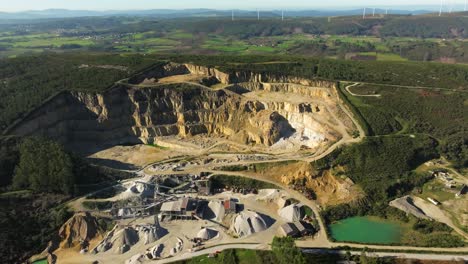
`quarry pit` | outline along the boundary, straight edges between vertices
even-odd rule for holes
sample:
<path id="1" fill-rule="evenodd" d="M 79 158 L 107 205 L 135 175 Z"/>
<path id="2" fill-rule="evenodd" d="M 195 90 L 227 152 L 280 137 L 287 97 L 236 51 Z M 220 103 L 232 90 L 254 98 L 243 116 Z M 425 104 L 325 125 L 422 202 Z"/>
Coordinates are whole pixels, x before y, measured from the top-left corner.
<path id="1" fill-rule="evenodd" d="M 61 91 L 7 130 L 9 134 L 21 136 L 35 135 L 54 139 L 98 165 L 129 172 L 135 177 L 113 185 L 117 195 L 105 198 L 92 198 L 93 194 L 71 201 L 69 205 L 77 214 L 64 227 L 60 234 L 62 242 L 52 243 L 41 256 L 83 260 L 108 259 L 137 263 L 142 259 L 170 259 L 221 243 L 252 243 L 258 245 L 277 235 L 307 236 L 318 243 L 326 241 L 325 229 L 320 219 L 314 220 L 318 209 L 314 203 L 295 190 L 257 189 L 224 189 L 214 193 L 192 192 L 193 187 L 206 180 L 192 175 L 216 175 L 216 170 L 225 166 L 243 166 L 262 162 L 302 161 L 301 165 L 286 165 L 283 169 L 272 168 L 273 177 L 268 171 L 256 174 L 240 173 L 239 176 L 270 182 L 271 186 L 291 185 L 293 181 L 302 180 L 320 196 L 320 203 L 335 204 L 357 199 L 354 184 L 330 175 L 321 177 L 312 175 L 309 162 L 325 156 L 341 145 L 359 141 L 364 134 L 340 98 L 336 82 L 248 71 L 224 73 L 220 69 L 189 64 L 163 63 L 154 66 L 128 79 L 119 81 L 102 93 Z M 116 224 L 112 230 L 101 230 L 94 235 L 83 239 L 66 232 L 88 225 L 97 230 L 96 221 L 88 213 L 97 218 L 111 218 Z M 163 194 L 161 181 L 185 175 L 171 191 Z M 186 215 L 186 207 L 174 214 L 173 208 L 196 202 L 196 210 Z M 212 210 L 213 218 L 197 209 Z M 94 205 L 105 206 L 111 204 L 111 208 L 88 208 Z M 231 211 L 227 203 L 238 205 Z M 308 208 L 308 216 L 301 208 Z M 72 241 L 68 246 L 63 241 Z"/>
<path id="2" fill-rule="evenodd" d="M 55 139 L 72 149 L 92 158 L 97 162 L 107 160 L 106 166 L 128 164 L 127 168 L 140 168 L 149 164 L 174 157 L 187 156 L 209 158 L 209 155 L 224 153 L 225 159 L 236 159 L 246 153 L 263 154 L 269 159 L 302 159 L 318 156 L 337 144 L 354 141 L 359 129 L 341 102 L 335 82 L 246 71 L 225 73 L 215 68 L 185 64 L 167 63 L 152 67 L 128 79 L 117 82 L 114 86 L 101 93 L 79 92 L 63 92 L 50 99 L 9 129 L 8 133 L 22 136 L 37 135 Z M 129 158 L 139 154 L 143 148 L 146 154 L 139 159 Z M 153 149 L 139 145 L 153 146 Z"/>

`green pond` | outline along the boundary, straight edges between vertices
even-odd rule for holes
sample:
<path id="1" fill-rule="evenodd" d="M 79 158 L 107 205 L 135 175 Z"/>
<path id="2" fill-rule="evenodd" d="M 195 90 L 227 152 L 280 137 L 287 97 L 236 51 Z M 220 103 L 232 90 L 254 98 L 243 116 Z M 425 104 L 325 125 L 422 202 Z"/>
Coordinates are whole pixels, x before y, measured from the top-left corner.
<path id="1" fill-rule="evenodd" d="M 331 235 L 336 241 L 343 242 L 371 243 L 382 244 L 400 243 L 401 234 L 402 230 L 400 225 L 386 221 L 376 220 L 374 218 L 364 217 L 354 217 L 341 220 L 331 225 L 330 226 Z"/>

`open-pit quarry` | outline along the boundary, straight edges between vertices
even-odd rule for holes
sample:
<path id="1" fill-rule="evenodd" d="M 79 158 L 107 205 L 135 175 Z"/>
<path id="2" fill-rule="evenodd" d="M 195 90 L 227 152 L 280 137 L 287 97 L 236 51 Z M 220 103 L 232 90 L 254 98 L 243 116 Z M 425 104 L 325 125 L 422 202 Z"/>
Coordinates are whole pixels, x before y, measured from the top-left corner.
<path id="1" fill-rule="evenodd" d="M 274 75 L 265 73 L 243 72 L 224 73 L 216 69 L 186 64 L 169 63 L 151 68 L 127 80 L 120 81 L 103 93 L 63 92 L 50 99 L 8 130 L 8 134 L 21 135 L 41 135 L 58 140 L 74 150 L 91 155 L 96 159 L 115 160 L 117 164 L 135 164 L 140 166 L 177 156 L 201 156 L 216 153 L 225 153 L 227 158 L 232 158 L 231 154 L 254 153 L 266 155 L 268 159 L 305 158 L 319 155 L 338 142 L 353 141 L 360 133 L 348 111 L 341 105 L 335 82 Z M 138 161 L 129 161 L 125 151 L 138 152 L 142 149 L 128 145 L 149 144 L 159 147 L 157 153 L 150 153 Z M 117 146 L 120 150 L 118 155 L 111 149 Z"/>
<path id="2" fill-rule="evenodd" d="M 49 263 L 168 263 L 228 248 L 269 249 L 269 244 L 275 236 L 294 236 L 309 247 L 334 247 L 333 243 L 328 240 L 325 226 L 319 216 L 320 206 L 359 201 L 362 191 L 348 178 L 335 176 L 331 171 L 315 171 L 310 162 L 324 157 L 342 145 L 359 141 L 365 134 L 341 98 L 335 82 L 248 71 L 223 72 L 219 69 L 188 64 L 165 63 L 156 65 L 130 78 L 119 81 L 104 92 L 62 92 L 51 98 L 8 129 L 7 134 L 23 136 L 36 135 L 54 139 L 86 157 L 94 164 L 129 173 L 133 176 L 114 185 L 71 201 L 68 205 L 77 214 L 60 229 L 59 233 L 44 251 L 33 259 L 47 258 Z M 248 179 L 252 182 L 220 181 L 217 177 Z"/>
<path id="3" fill-rule="evenodd" d="M 51 98 L 8 129 L 7 133 L 20 136 L 37 135 L 54 139 L 98 165 L 133 173 L 134 177 L 100 191 L 72 201 L 68 206 L 78 213 L 61 228 L 59 235 L 40 256 L 59 263 L 79 263 L 97 261 L 101 263 L 138 263 L 146 261 L 171 261 L 219 245 L 227 244 L 250 248 L 269 248 L 265 242 L 278 235 L 287 235 L 312 238 L 316 241 L 327 241 L 315 204 L 295 191 L 281 190 L 274 188 L 286 181 L 271 177 L 269 188 L 237 188 L 233 186 L 212 187 L 210 177 L 216 174 L 215 169 L 224 166 L 243 166 L 256 163 L 294 160 L 311 161 L 323 157 L 342 144 L 358 141 L 364 134 L 340 99 L 335 82 L 247 71 L 225 73 L 218 69 L 187 64 L 165 63 L 156 65 L 128 79 L 122 80 L 102 93 L 80 92 L 62 92 Z M 353 184 L 340 179 L 320 177 L 306 184 L 320 189 L 323 185 L 330 193 L 329 199 L 339 201 L 350 200 L 348 193 Z M 291 179 L 309 177 L 308 168 L 291 168 L 278 170 L 294 174 Z M 104 230 L 98 219 L 112 219 L 113 229 Z M 254 178 L 255 174 L 240 176 Z"/>

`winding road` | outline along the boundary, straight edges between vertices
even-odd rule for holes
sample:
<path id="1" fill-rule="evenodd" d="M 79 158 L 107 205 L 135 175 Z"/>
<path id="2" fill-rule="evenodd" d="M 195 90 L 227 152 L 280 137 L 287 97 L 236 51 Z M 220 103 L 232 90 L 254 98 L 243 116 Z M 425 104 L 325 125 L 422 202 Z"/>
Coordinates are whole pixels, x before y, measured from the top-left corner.
<path id="1" fill-rule="evenodd" d="M 269 250 L 271 247 L 260 244 L 227 244 L 213 247 L 195 252 L 182 254 L 171 258 L 153 261 L 153 263 L 163 264 L 192 259 L 192 258 L 229 249 L 240 249 L 263 250 Z M 468 256 L 455 254 L 444 254 L 442 255 L 438 254 L 416 253 L 387 252 L 366 252 L 366 255 L 370 257 L 389 257 L 411 259 L 433 260 L 448 261 L 455 261 L 468 260 Z M 313 248 L 304 248 L 301 250 L 305 253 L 314 254 L 331 254 L 346 255 L 347 251 L 331 249 Z M 350 255 L 357 256 L 362 255 L 362 251 L 349 251 Z"/>
<path id="2" fill-rule="evenodd" d="M 356 86 L 360 84 L 361 83 L 354 83 L 354 84 L 346 86 L 345 89 L 348 93 L 354 96 L 359 97 L 381 97 L 381 95 L 379 94 L 370 95 L 366 95 L 356 94 L 351 91 L 350 92 L 350 88 Z"/>

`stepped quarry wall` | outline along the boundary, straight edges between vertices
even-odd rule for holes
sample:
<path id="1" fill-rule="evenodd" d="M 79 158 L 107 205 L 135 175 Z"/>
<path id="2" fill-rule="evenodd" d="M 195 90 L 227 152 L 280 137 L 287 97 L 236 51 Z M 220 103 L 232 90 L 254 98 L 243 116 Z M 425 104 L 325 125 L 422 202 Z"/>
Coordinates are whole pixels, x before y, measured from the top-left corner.
<path id="1" fill-rule="evenodd" d="M 174 135 L 184 137 L 200 134 L 210 134 L 226 136 L 243 143 L 251 143 L 271 145 L 282 137 L 292 133 L 292 129 L 286 120 L 276 112 L 262 108 L 255 104 L 247 103 L 242 103 L 238 95 L 222 90 L 212 90 L 195 85 L 184 84 L 183 86 L 171 85 L 165 85 L 149 88 L 139 88 L 120 85 L 102 93 L 64 92 L 50 100 L 34 111 L 21 122 L 9 130 L 9 134 L 24 136 L 29 135 L 36 135 L 45 136 L 56 139 L 66 144 L 72 142 L 93 142 L 101 144 L 151 143 L 156 137 Z"/>
<path id="2" fill-rule="evenodd" d="M 295 84 L 303 86 L 313 87 L 317 87 L 334 90 L 336 87 L 336 82 L 298 77 L 271 73 L 259 73 L 251 71 L 236 71 L 229 73 L 223 72 L 217 68 L 190 64 L 185 64 L 169 63 L 164 65 L 160 65 L 149 69 L 136 76 L 129 79 L 129 83 L 134 84 L 143 84 L 152 81 L 156 81 L 160 78 L 176 75 L 189 74 L 201 75 L 209 77 L 214 77 L 222 84 L 252 83 L 265 84 L 270 83 L 275 84 L 272 89 L 281 89 L 283 87 L 287 89 L 299 89 L 295 86 L 291 86 L 291 84 Z"/>
<path id="3" fill-rule="evenodd" d="M 261 74 L 250 72 L 224 73 L 214 68 L 185 64 L 168 63 L 155 66 L 129 79 L 127 84 L 118 84 L 103 93 L 79 92 L 63 92 L 50 99 L 7 130 L 7 134 L 23 136 L 36 135 L 52 138 L 67 144 L 89 143 L 99 145 L 151 143 L 159 136 L 174 136 L 187 137 L 200 134 L 222 136 L 246 144 L 254 143 L 270 146 L 298 131 L 304 139 L 313 139 L 303 144 L 313 147 L 327 139 L 335 140 L 336 136 L 330 127 L 315 120 L 314 115 L 322 113 L 321 105 L 312 103 L 271 102 L 243 98 L 242 92 L 258 91 L 291 93 L 314 98 L 325 102 L 337 100 L 336 84 L 332 82 L 269 74 Z M 226 89 L 216 90 L 194 83 L 176 83 L 166 84 L 158 83 L 158 79 L 170 76 L 193 74 L 215 79 L 221 83 L 229 85 Z"/>

